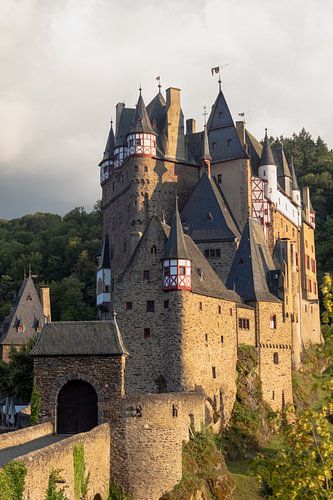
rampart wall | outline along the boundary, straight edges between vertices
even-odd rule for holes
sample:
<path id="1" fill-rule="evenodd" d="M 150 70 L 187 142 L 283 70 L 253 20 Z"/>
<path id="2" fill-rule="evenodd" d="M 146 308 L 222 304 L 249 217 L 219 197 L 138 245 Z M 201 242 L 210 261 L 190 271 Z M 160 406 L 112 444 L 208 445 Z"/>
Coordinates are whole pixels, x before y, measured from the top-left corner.
<path id="1" fill-rule="evenodd" d="M 45 423 L 29 427 L 15 431 L 6 433 L 1 435 L 0 442 L 0 450 L 11 447 L 21 445 L 30 441 L 41 438 L 45 436 L 50 435 L 54 433 L 54 425 L 50 421 Z"/>

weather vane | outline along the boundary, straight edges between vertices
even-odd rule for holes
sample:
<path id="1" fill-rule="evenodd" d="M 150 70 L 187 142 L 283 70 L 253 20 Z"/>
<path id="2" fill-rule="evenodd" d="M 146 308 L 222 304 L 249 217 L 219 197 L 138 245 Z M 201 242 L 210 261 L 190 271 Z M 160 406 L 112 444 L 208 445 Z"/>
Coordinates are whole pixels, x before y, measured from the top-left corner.
<path id="1" fill-rule="evenodd" d="M 213 74 L 218 74 L 219 77 L 218 81 L 219 85 L 219 89 L 221 90 L 221 82 L 222 84 L 221 77 L 221 70 L 225 67 L 230 65 L 227 63 L 216 67 L 211 68 L 211 73 L 213 77 L 215 75 Z"/>
<path id="2" fill-rule="evenodd" d="M 203 109 L 204 113 L 203 111 L 204 120 L 204 124 L 206 127 L 206 120 L 207 114 L 208 114 L 206 105 L 203 105 Z"/>

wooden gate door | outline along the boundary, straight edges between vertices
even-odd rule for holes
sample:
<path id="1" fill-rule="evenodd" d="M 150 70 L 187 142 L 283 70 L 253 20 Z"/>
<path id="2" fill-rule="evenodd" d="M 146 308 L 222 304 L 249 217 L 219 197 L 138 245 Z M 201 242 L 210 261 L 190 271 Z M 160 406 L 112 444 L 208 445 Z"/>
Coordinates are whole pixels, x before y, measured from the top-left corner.
<path id="1" fill-rule="evenodd" d="M 98 424 L 97 394 L 92 386 L 87 382 L 80 380 L 74 380 L 65 384 L 60 391 L 58 396 L 57 411 L 57 434 L 72 434 L 89 431 Z"/>

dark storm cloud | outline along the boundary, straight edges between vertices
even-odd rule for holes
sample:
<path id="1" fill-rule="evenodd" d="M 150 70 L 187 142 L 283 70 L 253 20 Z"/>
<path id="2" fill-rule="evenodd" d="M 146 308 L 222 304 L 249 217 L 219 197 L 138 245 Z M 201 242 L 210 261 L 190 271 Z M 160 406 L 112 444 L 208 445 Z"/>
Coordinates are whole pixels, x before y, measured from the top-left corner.
<path id="1" fill-rule="evenodd" d="M 133 106 L 137 100 L 138 88 L 141 82 L 145 99 L 148 103 L 156 91 L 156 76 L 161 75 L 164 88 L 171 85 L 181 87 L 185 117 L 195 117 L 202 124 L 202 105 L 211 106 L 218 87 L 210 75 L 210 67 L 229 62 L 223 73 L 223 88 L 234 116 L 245 110 L 249 129 L 260 138 L 266 125 L 272 135 L 289 134 L 305 126 L 314 136 L 321 135 L 332 147 L 333 135 L 331 124 L 332 95 L 331 90 L 333 33 L 331 29 L 333 18 L 333 1 L 300 0 L 276 2 L 272 0 L 191 0 L 160 2 L 156 0 L 126 1 L 89 0 L 27 1 L 2 0 L 0 26 L 0 55 L 2 74 L 0 85 L 0 162 L 1 176 L 0 199 L 0 217 L 12 217 L 38 210 L 63 212 L 77 205 L 91 206 L 100 195 L 97 166 L 106 140 L 109 124 L 117 100 Z"/>

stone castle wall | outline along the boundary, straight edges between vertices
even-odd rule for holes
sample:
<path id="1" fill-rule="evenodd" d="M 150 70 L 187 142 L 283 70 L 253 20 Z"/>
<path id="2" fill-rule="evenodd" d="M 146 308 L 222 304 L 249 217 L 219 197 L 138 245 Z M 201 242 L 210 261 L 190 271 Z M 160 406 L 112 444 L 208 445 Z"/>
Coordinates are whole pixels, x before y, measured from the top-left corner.
<path id="1" fill-rule="evenodd" d="M 249 307 L 242 304 L 237 305 L 237 331 L 238 345 L 241 344 L 256 346 L 256 338 L 255 315 L 255 309 Z M 240 321 L 245 319 L 249 321 L 249 328 L 247 328 L 247 325 L 243 323 L 241 328 Z"/>
<path id="2" fill-rule="evenodd" d="M 290 322 L 283 321 L 283 308 L 282 303 L 270 302 L 259 302 L 257 305 L 256 316 L 257 322 L 259 357 L 259 371 L 262 384 L 263 399 L 271 406 L 273 410 L 281 410 L 284 405 L 293 404 L 292 387 L 292 356 L 291 329 Z M 276 328 L 271 328 L 271 322 L 274 315 L 276 318 Z"/>
<path id="3" fill-rule="evenodd" d="M 27 468 L 27 472 L 25 483 L 24 498 L 28 498 L 32 500 L 45 500 L 49 477 L 52 470 L 58 470 L 60 476 L 65 482 L 59 486 L 65 486 L 65 492 L 67 497 L 71 499 L 75 499 L 74 488 L 74 474 L 73 451 L 74 446 L 82 443 L 84 447 L 85 469 L 90 475 L 88 491 L 88 499 L 93 499 L 97 494 L 101 495 L 103 500 L 107 498 L 110 473 L 110 432 L 108 424 L 103 424 L 86 433 L 78 434 L 46 447 L 23 456 L 18 459 L 26 464 Z"/>
<path id="4" fill-rule="evenodd" d="M 52 422 L 45 422 L 45 423 L 22 429 L 12 432 L 5 433 L 1 435 L 0 444 L 0 450 L 11 447 L 21 445 L 28 442 L 54 433 L 54 426 Z"/>

